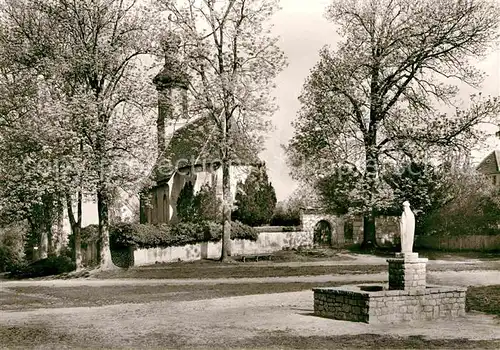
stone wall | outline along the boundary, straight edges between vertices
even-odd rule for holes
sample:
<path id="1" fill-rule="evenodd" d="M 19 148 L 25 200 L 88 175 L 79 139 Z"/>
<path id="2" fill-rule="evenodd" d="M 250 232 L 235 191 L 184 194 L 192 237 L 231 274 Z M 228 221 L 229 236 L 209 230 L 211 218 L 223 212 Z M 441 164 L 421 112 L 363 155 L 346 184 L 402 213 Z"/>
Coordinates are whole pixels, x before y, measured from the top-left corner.
<path id="1" fill-rule="evenodd" d="M 346 286 L 338 288 L 314 288 L 314 313 L 319 316 L 342 320 L 372 323 L 388 323 L 406 321 L 430 320 L 463 316 L 465 315 L 466 288 L 458 287 L 447 287 L 439 286 L 431 287 L 421 290 L 386 290 L 370 292 L 361 290 L 364 288 L 369 289 L 377 286 Z"/>
<path id="2" fill-rule="evenodd" d="M 204 259 L 213 259 L 221 257 L 221 242 L 205 242 L 196 244 L 177 247 L 160 248 L 138 249 L 134 251 L 134 266 L 138 266 L 149 265 L 157 263 L 164 263 L 182 261 L 192 261 Z M 237 239 L 231 241 L 231 252 L 232 256 L 270 253 L 286 249 L 292 249 L 300 247 L 308 247 L 312 246 L 312 238 L 309 233 L 301 231 L 294 231 L 290 232 L 260 232 L 257 241 L 243 240 Z"/>
<path id="3" fill-rule="evenodd" d="M 359 216 L 353 218 L 349 218 L 344 215 L 336 215 L 327 213 L 325 210 L 316 208 L 309 208 L 301 210 L 301 218 L 302 230 L 314 238 L 314 231 L 317 224 L 323 220 L 329 223 L 332 231 L 331 242 L 332 247 L 340 248 L 355 244 L 360 244 L 363 240 L 363 218 Z M 387 216 L 381 216 L 376 218 L 376 229 L 377 241 L 379 245 L 386 246 L 395 244 L 399 235 L 399 217 Z M 352 225 L 352 238 L 346 237 L 346 225 L 350 222 Z"/>
<path id="4" fill-rule="evenodd" d="M 183 261 L 193 261 L 201 259 L 201 244 L 194 244 L 178 247 L 172 247 L 162 248 L 160 247 L 144 249 L 136 249 L 133 254 L 134 258 L 133 266 L 140 266 L 149 265 L 157 263 L 161 263 Z"/>

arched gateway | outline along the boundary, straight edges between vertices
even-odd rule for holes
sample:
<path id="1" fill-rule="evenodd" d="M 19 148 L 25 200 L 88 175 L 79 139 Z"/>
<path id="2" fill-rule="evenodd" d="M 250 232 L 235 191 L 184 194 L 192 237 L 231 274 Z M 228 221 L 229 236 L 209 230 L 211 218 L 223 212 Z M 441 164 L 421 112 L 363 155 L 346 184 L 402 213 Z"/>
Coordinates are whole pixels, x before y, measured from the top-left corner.
<path id="1" fill-rule="evenodd" d="M 362 239 L 362 218 L 347 219 L 344 215 L 338 215 L 327 213 L 323 208 L 301 208 L 301 215 L 302 230 L 308 234 L 310 240 L 314 245 L 323 247 L 327 246 L 336 247 L 341 247 L 353 244 L 360 243 Z"/>

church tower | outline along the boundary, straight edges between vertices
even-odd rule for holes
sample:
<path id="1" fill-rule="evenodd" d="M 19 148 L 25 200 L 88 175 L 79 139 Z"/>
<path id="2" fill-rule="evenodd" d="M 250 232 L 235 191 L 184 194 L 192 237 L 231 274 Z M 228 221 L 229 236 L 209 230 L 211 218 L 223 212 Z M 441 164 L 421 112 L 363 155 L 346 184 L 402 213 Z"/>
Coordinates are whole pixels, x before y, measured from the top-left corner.
<path id="1" fill-rule="evenodd" d="M 165 59 L 164 68 L 153 79 L 158 95 L 157 142 L 158 152 L 160 158 L 168 145 L 168 139 L 173 132 L 173 129 L 178 127 L 186 122 L 188 118 L 187 112 L 188 106 L 188 90 L 189 78 L 183 68 L 179 52 L 181 41 L 180 37 L 171 31 L 164 37 L 163 48 Z"/>

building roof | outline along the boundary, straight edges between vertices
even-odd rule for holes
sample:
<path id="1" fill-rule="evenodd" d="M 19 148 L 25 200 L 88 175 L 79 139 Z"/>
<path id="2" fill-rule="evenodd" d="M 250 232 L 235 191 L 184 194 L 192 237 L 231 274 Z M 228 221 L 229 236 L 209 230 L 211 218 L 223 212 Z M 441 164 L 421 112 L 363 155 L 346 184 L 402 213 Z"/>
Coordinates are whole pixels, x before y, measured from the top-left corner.
<path id="1" fill-rule="evenodd" d="M 169 180 L 176 170 L 184 169 L 195 166 L 210 165 L 220 163 L 220 155 L 217 140 L 219 134 L 219 130 L 216 126 L 214 120 L 208 117 L 201 117 L 186 124 L 175 131 L 162 155 L 160 155 L 154 170 L 154 175 L 157 182 Z M 250 140 L 242 133 L 235 131 L 238 135 L 233 138 L 239 141 L 231 147 L 232 151 L 232 163 L 242 165 L 257 165 L 261 163 L 258 157 L 258 151 Z"/>
<path id="2" fill-rule="evenodd" d="M 500 173 L 500 150 L 496 150 L 492 152 L 486 157 L 485 157 L 483 161 L 478 165 L 477 170 L 483 174 L 488 175 Z"/>

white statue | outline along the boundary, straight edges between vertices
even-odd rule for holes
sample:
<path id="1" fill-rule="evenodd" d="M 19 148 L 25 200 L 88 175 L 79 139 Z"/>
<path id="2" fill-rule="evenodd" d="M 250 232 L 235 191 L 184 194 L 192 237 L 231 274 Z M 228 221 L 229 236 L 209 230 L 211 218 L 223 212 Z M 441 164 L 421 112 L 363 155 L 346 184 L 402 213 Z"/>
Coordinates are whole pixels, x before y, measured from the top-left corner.
<path id="1" fill-rule="evenodd" d="M 410 208 L 410 204 L 407 200 L 403 204 L 404 210 L 401 217 L 400 227 L 401 237 L 401 253 L 412 253 L 414 239 L 415 225 L 415 217 L 413 213 Z"/>

